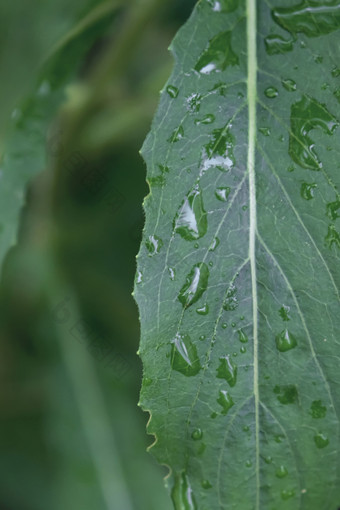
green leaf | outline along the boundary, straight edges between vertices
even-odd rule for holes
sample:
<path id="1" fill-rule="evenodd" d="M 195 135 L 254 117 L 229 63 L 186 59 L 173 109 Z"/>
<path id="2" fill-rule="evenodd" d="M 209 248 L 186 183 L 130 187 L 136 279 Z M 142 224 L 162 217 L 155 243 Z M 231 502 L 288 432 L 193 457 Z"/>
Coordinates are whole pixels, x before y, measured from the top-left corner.
<path id="1" fill-rule="evenodd" d="M 260 510 L 335 510 L 340 506 L 339 369 L 340 204 L 339 125 L 340 70 L 339 57 L 340 1 L 274 0 L 270 3 L 257 1 L 202 0 L 172 45 L 176 67 L 161 97 L 160 105 L 143 151 L 148 168 L 149 196 L 145 199 L 146 225 L 138 262 L 135 294 L 141 314 L 141 356 L 145 367 L 140 405 L 151 414 L 148 431 L 156 437 L 152 450 L 157 459 L 171 469 L 167 480 L 176 510 L 253 509 Z"/>

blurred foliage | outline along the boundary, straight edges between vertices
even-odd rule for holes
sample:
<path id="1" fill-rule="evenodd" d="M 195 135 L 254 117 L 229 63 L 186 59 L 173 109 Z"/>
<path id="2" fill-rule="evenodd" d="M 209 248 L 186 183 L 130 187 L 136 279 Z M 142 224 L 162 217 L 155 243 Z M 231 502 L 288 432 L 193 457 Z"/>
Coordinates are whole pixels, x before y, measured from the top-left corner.
<path id="1" fill-rule="evenodd" d="M 139 149 L 149 128 L 160 90 L 171 70 L 172 60 L 167 48 L 176 30 L 190 14 L 195 0 L 158 1 L 152 0 L 119 1 L 11 0 L 0 5 L 0 56 L 1 88 L 0 261 L 2 265 L 0 293 L 0 409 L 1 415 L 0 510 L 102 510 L 170 510 L 171 504 L 161 481 L 167 470 L 158 467 L 145 450 L 152 440 L 145 435 L 146 415 L 137 408 L 142 366 L 136 354 L 139 338 L 138 314 L 132 296 L 135 262 L 143 226 L 142 200 L 147 193 L 144 165 L 139 155 Z"/>

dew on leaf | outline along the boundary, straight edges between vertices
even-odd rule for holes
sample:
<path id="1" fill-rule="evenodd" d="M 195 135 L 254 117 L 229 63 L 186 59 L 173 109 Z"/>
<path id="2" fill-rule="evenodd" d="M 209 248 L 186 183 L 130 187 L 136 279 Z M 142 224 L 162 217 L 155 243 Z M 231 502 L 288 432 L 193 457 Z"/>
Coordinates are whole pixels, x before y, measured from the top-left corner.
<path id="1" fill-rule="evenodd" d="M 317 447 L 317 448 L 322 449 L 328 446 L 329 442 L 329 440 L 326 435 L 322 433 L 318 433 L 318 434 L 314 436 L 314 441 Z"/>
<path id="2" fill-rule="evenodd" d="M 164 175 L 158 175 L 156 176 L 149 176 L 147 177 L 147 181 L 150 187 L 150 188 L 155 187 L 162 187 L 165 185 L 166 181 Z"/>
<path id="3" fill-rule="evenodd" d="M 173 268 L 169 267 L 168 269 L 170 277 L 170 278 L 173 282 L 175 279 L 175 270 Z"/>
<path id="4" fill-rule="evenodd" d="M 234 66 L 239 64 L 238 56 L 233 51 L 231 42 L 232 36 L 232 31 L 226 31 L 217 35 L 210 40 L 206 48 L 203 52 L 195 66 L 195 70 L 203 74 L 209 74 L 212 72 L 220 72 L 225 70 L 229 66 Z"/>
<path id="5" fill-rule="evenodd" d="M 285 466 L 281 465 L 276 471 L 275 474 L 277 478 L 283 478 L 287 476 L 288 475 L 288 471 Z"/>
<path id="6" fill-rule="evenodd" d="M 209 312 L 209 306 L 206 302 L 202 307 L 196 309 L 196 312 L 200 315 L 207 315 Z"/>
<path id="7" fill-rule="evenodd" d="M 236 10 L 239 4 L 239 0 L 208 0 L 213 9 L 213 11 L 218 12 L 232 12 Z"/>
<path id="8" fill-rule="evenodd" d="M 282 37 L 281 36 L 272 34 L 272 35 L 267 36 L 265 39 L 265 44 L 266 50 L 269 55 L 281 54 L 292 51 L 293 49 L 293 45 L 294 41 L 291 39 L 292 40 L 287 40 Z"/>
<path id="9" fill-rule="evenodd" d="M 202 480 L 201 484 L 202 488 L 207 490 L 208 489 L 212 488 L 212 486 L 209 481 L 205 479 L 206 480 Z"/>
<path id="10" fill-rule="evenodd" d="M 232 322 L 231 325 L 234 329 L 236 327 L 236 323 L 234 322 Z"/>
<path id="11" fill-rule="evenodd" d="M 175 477 L 175 483 L 171 492 L 171 496 L 174 506 L 175 510 L 197 510 L 197 506 L 189 480 L 185 473 L 181 473 Z"/>
<path id="12" fill-rule="evenodd" d="M 296 347 L 297 346 L 297 342 L 295 338 L 288 330 L 289 329 L 284 329 L 280 334 L 276 336 L 276 345 L 277 349 L 281 352 L 285 352 L 290 350 Z"/>
<path id="13" fill-rule="evenodd" d="M 321 400 L 314 400 L 311 405 L 310 412 L 311 416 L 315 419 L 321 419 L 325 417 L 327 412 L 327 410 L 326 406 L 323 405 Z"/>
<path id="14" fill-rule="evenodd" d="M 174 143 L 180 141 L 184 136 L 184 129 L 182 125 L 179 126 L 179 127 L 174 130 L 172 134 L 168 140 L 170 143 Z"/>
<path id="15" fill-rule="evenodd" d="M 243 354 L 247 352 L 246 348 L 244 346 L 240 348 L 240 352 Z"/>
<path id="16" fill-rule="evenodd" d="M 192 268 L 186 279 L 185 283 L 181 289 L 178 296 L 179 301 L 181 302 L 184 308 L 187 308 L 194 303 L 197 302 L 206 290 L 208 285 L 209 271 L 208 266 L 204 263 L 196 263 Z"/>
<path id="17" fill-rule="evenodd" d="M 271 456 L 266 456 L 264 460 L 265 460 L 266 464 L 271 464 L 273 459 L 272 458 Z"/>
<path id="18" fill-rule="evenodd" d="M 167 92 L 171 98 L 177 98 L 179 92 L 178 88 L 172 85 L 168 85 L 166 89 Z"/>
<path id="19" fill-rule="evenodd" d="M 155 235 L 150 235 L 147 239 L 145 243 L 147 249 L 149 253 L 148 252 L 149 257 L 159 253 L 163 245 L 163 243 L 162 239 Z"/>
<path id="20" fill-rule="evenodd" d="M 219 238 L 217 237 L 215 237 L 212 242 L 209 248 L 209 251 L 215 251 L 218 246 L 219 246 L 220 242 Z"/>
<path id="21" fill-rule="evenodd" d="M 295 491 L 293 490 L 286 490 L 288 489 L 281 491 L 281 497 L 283 500 L 287 500 L 295 496 Z"/>
<path id="22" fill-rule="evenodd" d="M 318 170 L 323 166 L 314 149 L 315 144 L 309 135 L 310 131 L 318 127 L 326 134 L 332 135 L 339 124 L 335 117 L 327 110 L 326 106 L 321 104 L 308 96 L 304 95 L 301 100 L 293 104 L 291 108 L 291 133 L 289 139 L 289 154 L 294 161 L 302 167 L 313 170 Z"/>
<path id="23" fill-rule="evenodd" d="M 305 182 L 301 184 L 300 194 L 302 198 L 303 198 L 306 200 L 310 200 L 314 198 L 314 191 L 317 187 L 317 184 L 315 183 L 307 183 Z"/>
<path id="24" fill-rule="evenodd" d="M 186 376 L 195 376 L 202 368 L 198 357 L 197 350 L 196 346 L 192 342 L 189 335 L 183 335 L 177 334 L 175 338 L 171 342 L 172 344 L 171 361 L 172 368 Z"/>
<path id="25" fill-rule="evenodd" d="M 272 99 L 277 97 L 278 95 L 278 91 L 275 87 L 271 86 L 265 89 L 264 93 L 266 97 Z"/>
<path id="26" fill-rule="evenodd" d="M 220 187 L 215 190 L 215 195 L 217 199 L 224 202 L 227 201 L 228 198 L 231 191 L 231 188 L 229 187 Z"/>
<path id="27" fill-rule="evenodd" d="M 208 225 L 207 219 L 207 215 L 204 209 L 202 194 L 200 187 L 196 185 L 185 198 L 176 215 L 174 222 L 174 230 L 180 234 L 185 239 L 190 241 L 199 239 L 206 234 Z"/>
<path id="28" fill-rule="evenodd" d="M 227 292 L 226 297 L 223 304 L 223 309 L 227 311 L 235 311 L 238 306 L 238 302 L 236 294 L 237 292 L 236 287 L 232 284 L 231 284 Z"/>
<path id="29" fill-rule="evenodd" d="M 227 323 L 222 323 L 222 329 L 226 329 L 227 327 Z"/>
<path id="30" fill-rule="evenodd" d="M 336 201 L 328 203 L 326 207 L 327 215 L 330 219 L 334 221 L 338 218 L 340 217 L 340 215 L 338 212 L 338 211 L 340 208 L 340 199 L 337 199 Z"/>
<path id="31" fill-rule="evenodd" d="M 201 125 L 201 124 L 205 125 L 213 123 L 215 120 L 215 116 L 212 114 L 208 114 L 206 115 L 200 119 L 196 119 L 195 122 L 196 125 Z"/>
<path id="32" fill-rule="evenodd" d="M 248 460 L 247 460 L 245 464 L 246 467 L 248 468 L 252 467 L 252 461 Z"/>
<path id="33" fill-rule="evenodd" d="M 269 128 L 267 127 L 260 127 L 259 130 L 259 132 L 263 135 L 267 137 L 270 136 L 271 133 Z"/>
<path id="34" fill-rule="evenodd" d="M 141 271 L 137 271 L 136 282 L 138 284 L 142 283 L 143 279 L 143 276 Z"/>
<path id="35" fill-rule="evenodd" d="M 283 305 L 279 310 L 279 314 L 283 321 L 289 321 L 290 319 L 289 313 L 290 311 L 290 307 L 286 305 Z"/>
<path id="36" fill-rule="evenodd" d="M 192 433 L 191 435 L 192 439 L 196 441 L 202 439 L 203 435 L 202 430 L 200 428 L 196 428 Z"/>
<path id="37" fill-rule="evenodd" d="M 221 405 L 222 409 L 221 414 L 226 415 L 230 409 L 234 404 L 232 398 L 228 392 L 229 391 L 224 390 L 220 390 L 219 392 L 219 396 L 217 400 L 217 402 Z"/>
<path id="38" fill-rule="evenodd" d="M 285 405 L 294 403 L 297 401 L 298 393 L 297 389 L 295 385 L 284 385 L 282 386 L 276 385 L 273 390 L 276 395 L 277 395 L 277 399 L 281 404 Z"/>
<path id="39" fill-rule="evenodd" d="M 340 235 L 333 224 L 330 224 L 328 228 L 328 232 L 325 238 L 325 243 L 328 248 L 332 248 L 333 244 L 337 247 L 340 248 Z"/>
<path id="40" fill-rule="evenodd" d="M 248 342 L 248 338 L 244 331 L 241 328 L 239 331 L 238 329 L 238 333 L 239 341 L 242 343 L 246 343 Z"/>
<path id="41" fill-rule="evenodd" d="M 243 427 L 243 431 L 246 432 L 250 431 L 249 430 L 249 426 L 247 425 L 246 425 Z"/>
<path id="42" fill-rule="evenodd" d="M 206 338 L 206 336 L 204 335 L 200 335 L 199 339 L 200 341 L 204 341 Z"/>
<path id="43" fill-rule="evenodd" d="M 296 91 L 297 87 L 296 83 L 294 80 L 290 79 L 282 79 L 281 83 L 286 90 L 290 92 Z"/>
<path id="44" fill-rule="evenodd" d="M 235 163 L 233 152 L 233 149 L 235 145 L 235 140 L 230 131 L 230 124 L 228 123 L 223 128 L 213 130 L 210 142 L 206 144 L 204 153 L 205 157 L 203 163 L 203 170 L 206 170 L 212 167 L 216 167 L 222 171 L 227 171 L 232 169 Z"/>
<path id="45" fill-rule="evenodd" d="M 335 78 L 340 76 L 340 68 L 336 66 L 334 66 L 331 72 L 332 76 Z"/>
<path id="46" fill-rule="evenodd" d="M 192 113 L 197 113 L 200 109 L 202 97 L 201 95 L 197 93 L 192 93 L 187 99 L 187 109 Z"/>
<path id="47" fill-rule="evenodd" d="M 338 88 L 334 90 L 333 94 L 339 103 L 340 103 L 340 88 Z"/>
<path id="48" fill-rule="evenodd" d="M 274 438 L 275 442 L 279 444 L 282 443 L 283 439 L 284 441 L 284 436 L 280 434 L 278 434 L 274 436 Z"/>
<path id="49" fill-rule="evenodd" d="M 230 357 L 231 356 L 227 355 L 219 358 L 220 362 L 220 364 L 217 370 L 217 376 L 218 378 L 225 379 L 231 387 L 235 387 L 237 380 L 237 366 Z"/>

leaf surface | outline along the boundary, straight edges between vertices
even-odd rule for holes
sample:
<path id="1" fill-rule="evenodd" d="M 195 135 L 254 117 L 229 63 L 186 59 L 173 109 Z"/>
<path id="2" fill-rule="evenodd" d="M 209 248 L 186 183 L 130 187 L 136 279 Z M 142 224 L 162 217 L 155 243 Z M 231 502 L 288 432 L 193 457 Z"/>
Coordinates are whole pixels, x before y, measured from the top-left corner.
<path id="1" fill-rule="evenodd" d="M 160 105 L 142 152 L 148 165 L 149 196 L 145 200 L 146 224 L 138 264 L 135 292 L 141 315 L 141 355 L 145 369 L 140 404 L 152 414 L 147 431 L 157 437 L 151 452 L 172 470 L 168 479 L 175 510 L 245 509 L 250 510 L 336 510 L 340 504 L 339 471 L 339 442 L 340 270 L 340 227 L 339 164 L 340 78 L 339 51 L 340 1 L 303 1 L 201 0 L 173 43 L 175 69 L 161 96 Z"/>

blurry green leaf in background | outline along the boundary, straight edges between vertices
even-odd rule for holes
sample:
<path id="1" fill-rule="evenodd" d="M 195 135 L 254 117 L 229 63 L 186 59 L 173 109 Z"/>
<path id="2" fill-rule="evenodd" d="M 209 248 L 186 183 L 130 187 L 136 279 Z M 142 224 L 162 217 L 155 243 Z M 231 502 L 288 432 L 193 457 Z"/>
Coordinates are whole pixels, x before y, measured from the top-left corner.
<path id="1" fill-rule="evenodd" d="M 145 451 L 148 443 L 145 431 L 147 416 L 137 408 L 142 367 L 136 354 L 139 337 L 138 315 L 132 296 L 135 260 L 143 226 L 142 201 L 147 192 L 144 165 L 138 153 L 157 104 L 159 92 L 171 70 L 172 62 L 167 48 L 175 32 L 190 13 L 195 0 L 168 2 L 151 0 L 119 1 L 13 0 L 0 5 L 0 70 L 1 74 L 0 115 L 0 251 L 1 275 L 0 298 L 0 445 L 0 509 L 5 510 L 91 510 L 159 510 L 170 510 L 171 505 L 161 482 L 165 473 Z"/>

